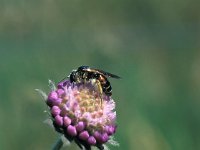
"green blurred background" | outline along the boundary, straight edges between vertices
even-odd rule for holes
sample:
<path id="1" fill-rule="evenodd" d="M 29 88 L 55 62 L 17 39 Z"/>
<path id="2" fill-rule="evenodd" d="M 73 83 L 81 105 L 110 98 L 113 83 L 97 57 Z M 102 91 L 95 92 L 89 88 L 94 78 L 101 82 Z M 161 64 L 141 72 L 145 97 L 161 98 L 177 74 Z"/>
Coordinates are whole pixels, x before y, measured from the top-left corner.
<path id="1" fill-rule="evenodd" d="M 48 150 L 59 135 L 42 122 L 48 116 L 43 112 L 46 108 L 42 98 L 33 90 L 38 88 L 48 92 L 48 79 L 58 82 L 75 68 L 81 65 L 87 65 L 102 69 L 121 76 L 122 80 L 111 80 L 113 87 L 113 97 L 117 103 L 118 129 L 115 137 L 120 142 L 120 147 L 110 149 L 129 150 L 200 150 L 200 8 L 200 0 L 171 0 L 167 1 L 153 0 L 103 0 L 99 1 L 67 0 L 0 0 L 0 120 L 0 150 L 14 150 Z"/>

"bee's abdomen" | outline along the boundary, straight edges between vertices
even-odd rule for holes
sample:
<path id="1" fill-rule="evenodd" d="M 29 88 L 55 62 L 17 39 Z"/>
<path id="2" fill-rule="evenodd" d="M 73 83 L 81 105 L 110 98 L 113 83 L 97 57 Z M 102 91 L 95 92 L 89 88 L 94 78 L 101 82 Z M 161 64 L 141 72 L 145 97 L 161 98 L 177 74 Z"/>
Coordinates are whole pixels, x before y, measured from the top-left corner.
<path id="1" fill-rule="evenodd" d="M 107 79 L 102 85 L 103 91 L 107 96 L 111 96 L 112 94 L 112 88 L 110 83 Z"/>
<path id="2" fill-rule="evenodd" d="M 110 83 L 105 76 L 103 76 L 99 74 L 94 74 L 90 76 L 96 79 L 100 82 L 103 92 L 108 96 L 111 96 L 112 94 L 112 88 Z"/>

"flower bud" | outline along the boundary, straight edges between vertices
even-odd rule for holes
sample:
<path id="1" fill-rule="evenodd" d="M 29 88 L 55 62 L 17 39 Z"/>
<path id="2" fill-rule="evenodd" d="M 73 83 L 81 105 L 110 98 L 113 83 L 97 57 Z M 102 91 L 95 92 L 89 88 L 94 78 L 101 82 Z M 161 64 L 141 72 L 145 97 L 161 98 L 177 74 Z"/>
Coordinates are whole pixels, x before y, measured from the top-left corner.
<path id="1" fill-rule="evenodd" d="M 55 116 L 59 115 L 61 111 L 59 107 L 57 106 L 53 106 L 51 110 L 52 115 Z"/>
<path id="2" fill-rule="evenodd" d="M 55 122 L 58 126 L 62 126 L 63 124 L 63 117 L 62 117 L 59 115 L 58 114 L 55 118 Z"/>
<path id="3" fill-rule="evenodd" d="M 87 140 L 89 137 L 89 135 L 88 131 L 84 131 L 79 134 L 79 138 L 82 140 Z"/>
<path id="4" fill-rule="evenodd" d="M 101 136 L 101 142 L 104 143 L 108 141 L 109 139 L 109 137 L 107 133 L 103 133 Z"/>
<path id="5" fill-rule="evenodd" d="M 50 92 L 50 94 L 48 96 L 47 102 L 48 106 L 50 106 L 51 107 L 54 101 L 58 98 L 58 94 L 54 91 Z"/>
<path id="6" fill-rule="evenodd" d="M 59 97 L 60 97 L 64 94 L 64 90 L 62 89 L 57 89 L 56 91 Z"/>
<path id="7" fill-rule="evenodd" d="M 87 142 L 91 145 L 95 145 L 96 143 L 96 139 L 92 136 L 90 136 L 87 141 L 89 141 Z"/>
<path id="8" fill-rule="evenodd" d="M 67 130 L 68 134 L 72 136 L 76 136 L 77 134 L 76 128 L 74 126 L 70 125 L 67 127 Z"/>
<path id="9" fill-rule="evenodd" d="M 97 131 L 95 131 L 95 133 L 93 135 L 97 141 L 101 141 L 101 134 Z"/>
<path id="10" fill-rule="evenodd" d="M 108 135 L 112 135 L 115 131 L 115 127 L 111 126 L 107 126 L 105 127 L 105 131 Z"/>
<path id="11" fill-rule="evenodd" d="M 71 124 L 72 121 L 71 120 L 69 117 L 65 116 L 63 119 L 63 122 L 66 127 Z"/>
<path id="12" fill-rule="evenodd" d="M 59 98 L 52 102 L 53 104 L 54 105 L 58 106 L 62 101 L 62 100 L 63 99 Z"/>
<path id="13" fill-rule="evenodd" d="M 78 132 L 82 131 L 85 127 L 85 126 L 84 122 L 80 121 L 82 122 L 78 122 L 78 125 L 77 123 L 76 128 Z"/>

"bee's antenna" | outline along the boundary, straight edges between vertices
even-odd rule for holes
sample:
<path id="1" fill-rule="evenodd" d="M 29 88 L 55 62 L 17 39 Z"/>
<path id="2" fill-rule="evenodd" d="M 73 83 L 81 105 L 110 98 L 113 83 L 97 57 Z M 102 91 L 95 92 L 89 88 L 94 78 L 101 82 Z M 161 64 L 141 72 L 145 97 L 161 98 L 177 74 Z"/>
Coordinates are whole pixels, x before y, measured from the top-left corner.
<path id="1" fill-rule="evenodd" d="M 70 75 L 69 73 L 69 75 L 63 78 L 60 82 L 61 82 L 66 79 L 69 78 L 70 78 L 71 73 Z M 71 71 L 73 72 L 78 71 L 74 69 L 74 70 Z"/>
<path id="2" fill-rule="evenodd" d="M 61 80 L 59 81 L 61 82 L 70 77 L 70 75 L 69 75 L 65 77 Z"/>

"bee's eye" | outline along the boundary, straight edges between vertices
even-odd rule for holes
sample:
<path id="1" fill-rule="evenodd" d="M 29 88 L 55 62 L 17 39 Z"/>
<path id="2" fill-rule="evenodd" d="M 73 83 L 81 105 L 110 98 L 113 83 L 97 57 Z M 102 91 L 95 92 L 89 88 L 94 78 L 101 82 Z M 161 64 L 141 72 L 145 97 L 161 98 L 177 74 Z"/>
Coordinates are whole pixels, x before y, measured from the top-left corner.
<path id="1" fill-rule="evenodd" d="M 94 77 L 98 78 L 99 76 L 99 74 L 94 74 Z"/>

